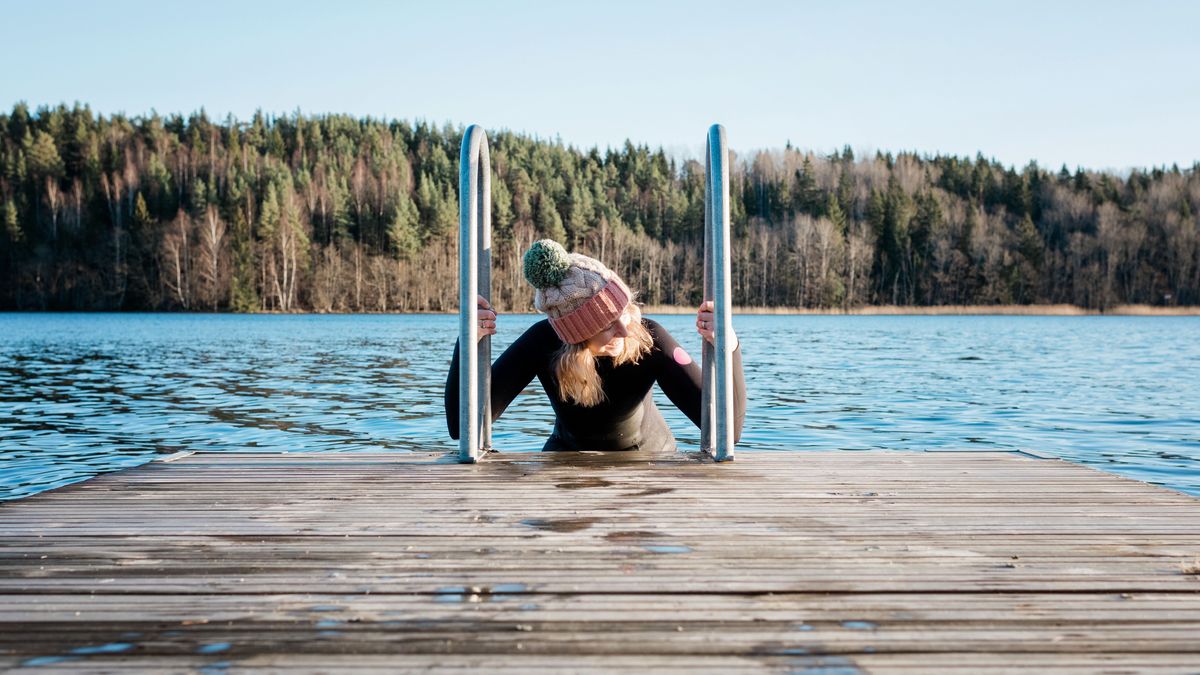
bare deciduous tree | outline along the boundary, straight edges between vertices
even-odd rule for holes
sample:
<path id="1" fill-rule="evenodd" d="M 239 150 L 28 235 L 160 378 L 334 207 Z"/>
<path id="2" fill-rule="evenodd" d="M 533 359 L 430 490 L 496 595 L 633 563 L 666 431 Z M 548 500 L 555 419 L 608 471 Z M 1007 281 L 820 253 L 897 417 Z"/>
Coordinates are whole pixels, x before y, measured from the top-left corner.
<path id="1" fill-rule="evenodd" d="M 190 243 L 193 225 L 192 220 L 183 209 L 181 209 L 163 237 L 160 252 L 161 266 L 164 271 L 162 279 L 173 301 L 180 307 L 186 310 L 191 308 L 192 287 L 191 278 L 191 248 Z"/>
<path id="2" fill-rule="evenodd" d="M 205 211 L 203 220 L 199 229 L 197 276 L 199 284 L 197 295 L 198 302 L 215 312 L 223 303 L 228 285 L 226 281 L 228 274 L 228 259 L 226 243 L 226 222 L 220 218 L 216 205 L 209 205 Z"/>

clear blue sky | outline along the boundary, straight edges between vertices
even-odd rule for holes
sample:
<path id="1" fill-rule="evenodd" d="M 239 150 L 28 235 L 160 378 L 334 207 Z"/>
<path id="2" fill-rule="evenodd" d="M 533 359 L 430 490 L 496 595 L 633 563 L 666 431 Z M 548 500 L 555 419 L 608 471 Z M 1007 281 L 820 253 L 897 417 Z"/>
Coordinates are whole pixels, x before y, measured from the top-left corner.
<path id="1" fill-rule="evenodd" d="M 313 2 L 226 2 L 1 0 L 0 107 L 82 101 L 103 113 L 190 112 L 204 107 L 211 116 L 247 118 L 258 108 L 271 112 L 334 112 L 502 127 L 587 147 L 621 144 L 626 139 L 699 157 L 707 124 L 720 121 L 737 151 L 792 144 L 825 152 L 840 147 L 988 155 L 1006 163 L 1118 169 L 1200 161 L 1200 2 L 1023 2 L 651 2 Z"/>

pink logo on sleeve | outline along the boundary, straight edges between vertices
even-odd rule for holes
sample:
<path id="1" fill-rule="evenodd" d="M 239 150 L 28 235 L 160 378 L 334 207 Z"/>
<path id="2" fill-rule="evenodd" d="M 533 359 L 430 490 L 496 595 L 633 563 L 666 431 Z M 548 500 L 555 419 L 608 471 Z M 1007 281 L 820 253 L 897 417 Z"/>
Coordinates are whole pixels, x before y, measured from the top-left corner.
<path id="1" fill-rule="evenodd" d="M 692 359 L 688 353 L 681 347 L 677 346 L 673 351 L 673 360 L 680 365 L 687 365 L 692 363 Z"/>

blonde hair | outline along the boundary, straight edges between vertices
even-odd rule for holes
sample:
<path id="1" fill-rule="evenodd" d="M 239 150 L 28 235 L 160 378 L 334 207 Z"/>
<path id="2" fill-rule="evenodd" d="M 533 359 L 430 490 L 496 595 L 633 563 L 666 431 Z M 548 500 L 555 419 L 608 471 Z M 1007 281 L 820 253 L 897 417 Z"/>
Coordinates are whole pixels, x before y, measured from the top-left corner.
<path id="1" fill-rule="evenodd" d="M 595 406 L 606 399 L 599 374 L 596 368 L 596 357 L 587 347 L 587 342 L 573 344 L 564 344 L 553 357 L 553 365 L 560 399 L 586 407 Z M 631 302 L 628 309 L 632 319 L 629 324 L 621 353 L 613 357 L 613 362 L 616 367 L 627 363 L 638 363 L 653 348 L 653 338 L 642 322 L 640 307 Z"/>

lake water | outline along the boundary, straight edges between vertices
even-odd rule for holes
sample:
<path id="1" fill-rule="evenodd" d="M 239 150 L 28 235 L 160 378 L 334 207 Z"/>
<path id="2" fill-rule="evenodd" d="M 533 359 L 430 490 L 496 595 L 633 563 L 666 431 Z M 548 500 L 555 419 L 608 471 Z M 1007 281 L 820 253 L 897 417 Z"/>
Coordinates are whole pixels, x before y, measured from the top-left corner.
<path id="1" fill-rule="evenodd" d="M 457 324 L 455 316 L 282 316 L 129 314 L 0 314 L 0 500 L 17 498 L 181 450 L 322 452 L 454 450 L 443 415 L 442 393 Z M 1027 450 L 1049 454 L 1200 496 L 1200 317 L 1017 317 L 737 316 L 735 324 L 743 343 L 750 402 L 741 451 L 794 451 L 801 462 L 805 450 Z M 538 451 L 552 424 L 552 411 L 536 380 L 494 426 L 495 444 L 500 451 Z M 697 450 L 698 431 L 659 393 L 659 402 L 684 450 Z M 504 315 L 493 347 L 496 355 L 539 316 Z M 690 316 L 658 316 L 659 320 L 686 345 L 699 347 Z"/>

